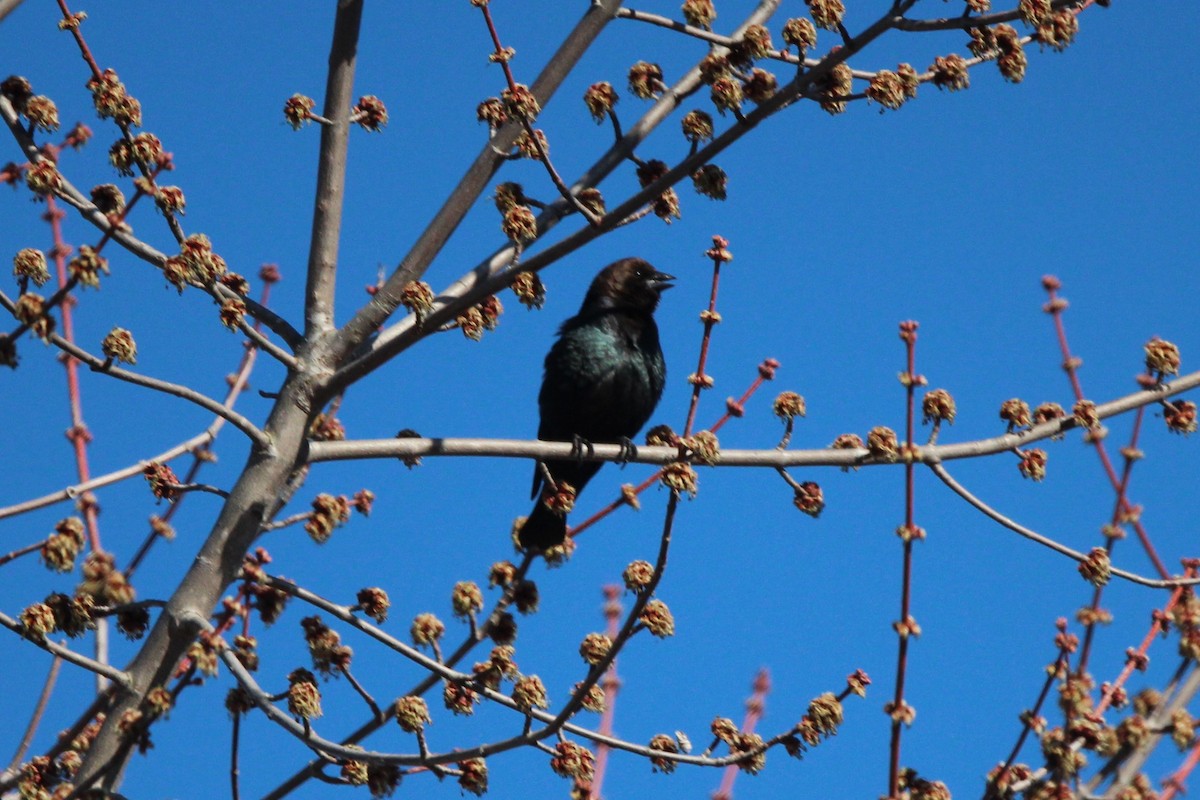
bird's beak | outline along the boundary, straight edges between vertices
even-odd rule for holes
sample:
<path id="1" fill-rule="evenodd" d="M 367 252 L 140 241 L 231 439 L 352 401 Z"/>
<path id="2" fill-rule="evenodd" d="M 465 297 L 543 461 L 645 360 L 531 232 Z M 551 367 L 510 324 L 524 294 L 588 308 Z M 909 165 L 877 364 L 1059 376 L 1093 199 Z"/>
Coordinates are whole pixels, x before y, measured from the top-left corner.
<path id="1" fill-rule="evenodd" d="M 647 287 L 657 292 L 672 288 L 673 284 L 669 282 L 675 280 L 675 276 L 662 272 L 656 271 L 649 276 L 646 282 Z"/>

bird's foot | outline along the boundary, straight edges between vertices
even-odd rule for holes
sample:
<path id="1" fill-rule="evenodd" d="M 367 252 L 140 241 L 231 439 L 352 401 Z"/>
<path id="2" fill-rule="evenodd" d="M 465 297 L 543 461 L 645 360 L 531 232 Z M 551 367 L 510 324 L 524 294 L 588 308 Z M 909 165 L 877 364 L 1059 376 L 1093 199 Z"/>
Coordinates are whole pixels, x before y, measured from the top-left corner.
<path id="1" fill-rule="evenodd" d="M 618 441 L 620 448 L 620 452 L 618 456 L 617 463 L 623 468 L 631 461 L 637 458 L 638 451 L 637 447 L 629 437 L 621 437 Z"/>
<path id="2" fill-rule="evenodd" d="M 582 462 L 585 451 L 588 458 L 594 457 L 594 445 L 577 434 L 572 437 L 571 457 Z"/>

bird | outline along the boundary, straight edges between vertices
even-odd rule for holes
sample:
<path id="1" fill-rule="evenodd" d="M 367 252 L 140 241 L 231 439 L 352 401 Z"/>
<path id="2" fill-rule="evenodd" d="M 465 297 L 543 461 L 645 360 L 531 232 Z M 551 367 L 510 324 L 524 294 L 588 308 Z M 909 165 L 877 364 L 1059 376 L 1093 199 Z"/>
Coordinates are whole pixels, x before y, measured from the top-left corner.
<path id="1" fill-rule="evenodd" d="M 545 359 L 543 380 L 538 397 L 540 416 L 538 440 L 573 442 L 579 454 L 595 442 L 621 444 L 633 451 L 632 437 L 646 424 L 661 398 L 666 378 L 666 366 L 654 317 L 662 292 L 672 287 L 674 276 L 659 271 L 642 258 L 626 257 L 606 266 L 592 281 L 578 313 L 563 323 Z M 548 507 L 538 495 L 546 485 L 542 465 L 556 484 L 566 482 L 579 494 L 603 463 L 576 458 L 535 463 L 532 496 L 538 500 L 517 535 L 521 548 L 543 550 L 562 544 L 566 535 L 566 516 Z"/>

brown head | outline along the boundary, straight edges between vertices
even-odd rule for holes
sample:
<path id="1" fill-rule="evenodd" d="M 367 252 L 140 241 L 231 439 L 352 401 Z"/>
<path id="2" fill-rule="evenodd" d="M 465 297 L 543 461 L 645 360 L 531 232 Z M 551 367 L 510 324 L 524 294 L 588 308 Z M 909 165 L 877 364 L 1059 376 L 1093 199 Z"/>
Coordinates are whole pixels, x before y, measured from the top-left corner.
<path id="1" fill-rule="evenodd" d="M 643 259 L 630 257 L 617 261 L 604 268 L 594 279 L 583 302 L 582 310 L 610 307 L 623 307 L 651 313 L 656 309 L 661 292 L 671 287 L 674 276 L 659 271 Z"/>

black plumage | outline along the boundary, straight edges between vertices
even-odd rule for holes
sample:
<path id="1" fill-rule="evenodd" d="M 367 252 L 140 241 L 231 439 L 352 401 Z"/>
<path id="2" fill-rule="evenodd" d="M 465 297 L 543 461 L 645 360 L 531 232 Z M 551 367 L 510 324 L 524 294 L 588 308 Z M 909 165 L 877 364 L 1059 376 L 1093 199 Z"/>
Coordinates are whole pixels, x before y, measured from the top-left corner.
<path id="1" fill-rule="evenodd" d="M 672 276 L 658 271 L 643 259 L 625 257 L 602 270 L 593 281 L 577 314 L 562 324 L 558 338 L 546 356 L 543 382 L 539 395 L 540 423 L 537 437 L 542 440 L 594 443 L 626 443 L 650 419 L 664 388 L 666 368 L 653 315 L 663 291 L 671 286 Z M 544 485 L 542 470 L 535 465 L 532 496 L 539 499 L 517 537 L 522 547 L 544 549 L 562 543 L 565 537 L 566 518 L 547 507 L 538 496 Z M 573 460 L 549 460 L 545 465 L 556 483 L 567 482 L 579 493 L 598 470 L 603 462 Z"/>

